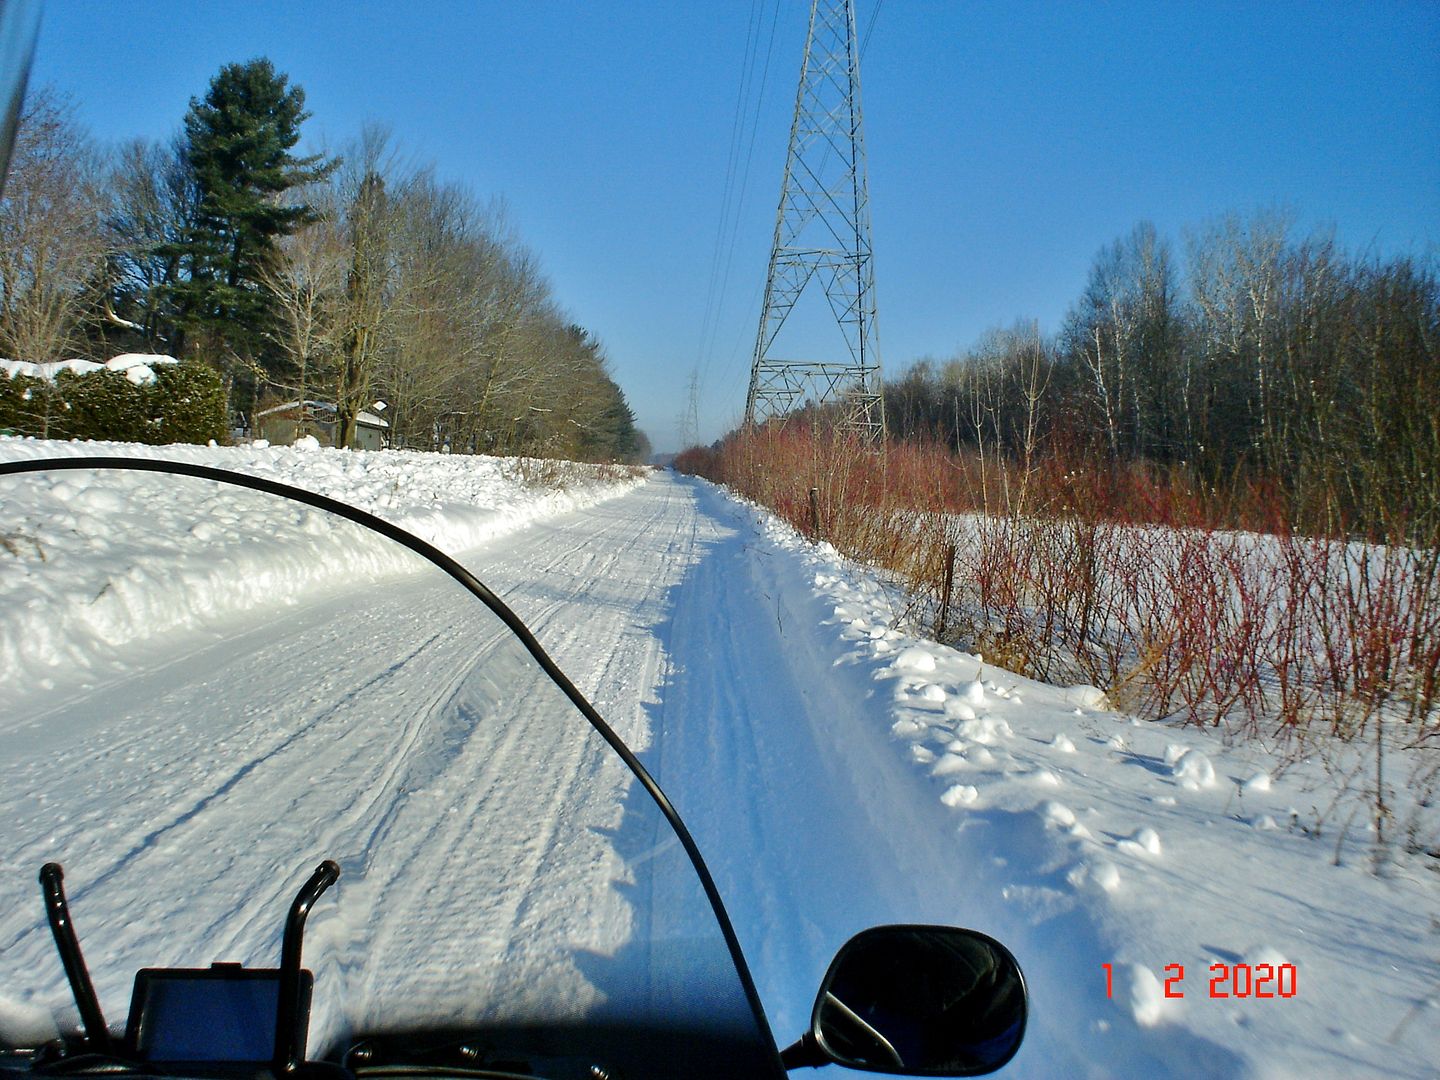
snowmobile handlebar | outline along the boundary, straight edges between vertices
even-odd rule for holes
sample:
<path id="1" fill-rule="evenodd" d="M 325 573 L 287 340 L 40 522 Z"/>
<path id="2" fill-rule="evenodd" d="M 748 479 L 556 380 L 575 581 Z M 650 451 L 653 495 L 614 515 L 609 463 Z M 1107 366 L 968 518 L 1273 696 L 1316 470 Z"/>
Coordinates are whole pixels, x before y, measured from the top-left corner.
<path id="1" fill-rule="evenodd" d="M 39 875 L 49 924 L 80 1015 L 87 1040 L 97 1052 L 106 1053 L 111 1048 L 108 1029 L 82 955 L 63 887 L 63 870 L 60 864 L 52 862 L 42 866 Z"/>
<path id="2" fill-rule="evenodd" d="M 294 1074 L 303 1060 L 303 1048 L 300 1043 L 300 997 L 301 993 L 303 932 L 308 913 L 315 902 L 340 876 L 340 867 L 334 860 L 324 860 L 299 891 L 289 911 L 283 937 L 276 1021 L 276 1036 L 274 1066 L 277 1073 Z"/>

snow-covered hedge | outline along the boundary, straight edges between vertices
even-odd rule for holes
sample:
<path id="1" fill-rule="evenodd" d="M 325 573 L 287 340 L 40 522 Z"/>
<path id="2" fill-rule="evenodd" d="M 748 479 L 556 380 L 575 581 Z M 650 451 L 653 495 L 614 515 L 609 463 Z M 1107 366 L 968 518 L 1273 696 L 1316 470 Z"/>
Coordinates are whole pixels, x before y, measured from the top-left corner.
<path id="1" fill-rule="evenodd" d="M 201 443 L 220 438 L 225 430 L 226 404 L 223 384 L 215 371 L 201 362 L 176 362 L 170 357 L 119 356 L 104 366 L 77 361 L 54 366 L 6 362 L 0 372 L 10 377 L 0 379 L 0 432 L 56 439 L 99 439 L 160 445 L 180 442 Z"/>

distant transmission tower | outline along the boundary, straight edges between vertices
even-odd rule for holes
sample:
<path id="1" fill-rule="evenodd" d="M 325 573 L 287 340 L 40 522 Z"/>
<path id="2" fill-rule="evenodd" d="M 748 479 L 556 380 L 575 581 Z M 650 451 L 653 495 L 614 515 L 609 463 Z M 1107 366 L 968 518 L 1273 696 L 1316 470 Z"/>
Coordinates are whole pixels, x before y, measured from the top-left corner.
<path id="1" fill-rule="evenodd" d="M 820 404 L 840 404 L 843 426 L 856 430 L 868 441 L 882 441 L 885 433 L 866 167 L 862 122 L 858 49 L 852 0 L 813 0 L 746 405 L 746 427 L 782 419 L 809 395 Z M 817 276 L 849 349 L 849 362 L 772 358 L 771 347 L 807 285 Z"/>
<path id="2" fill-rule="evenodd" d="M 680 448 L 684 449 L 697 445 L 699 441 L 699 405 L 699 376 L 697 370 L 692 370 L 688 384 L 686 408 L 680 423 Z"/>

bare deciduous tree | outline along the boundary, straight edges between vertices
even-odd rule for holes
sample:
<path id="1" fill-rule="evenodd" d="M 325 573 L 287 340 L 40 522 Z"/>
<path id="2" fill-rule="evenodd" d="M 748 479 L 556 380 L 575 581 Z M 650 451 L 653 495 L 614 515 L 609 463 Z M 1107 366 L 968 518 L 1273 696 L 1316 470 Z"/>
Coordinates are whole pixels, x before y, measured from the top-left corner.
<path id="1" fill-rule="evenodd" d="M 342 306 L 346 268 L 344 251 L 324 194 L 317 192 L 318 219 L 281 241 L 279 258 L 262 272 L 261 282 L 274 296 L 277 319 L 271 336 L 294 374 L 291 390 L 299 402 L 298 431 L 306 434 L 307 402 L 316 391 L 327 397 L 334 380 L 339 344 L 337 318 Z"/>
<path id="2" fill-rule="evenodd" d="M 110 198 L 107 219 L 111 252 L 108 274 L 105 319 L 109 332 L 137 335 L 148 350 L 174 351 L 174 314 L 167 302 L 168 292 L 180 280 L 182 246 L 198 205 L 198 193 L 178 140 L 165 144 L 136 140 L 119 149 L 109 180 Z"/>
<path id="3" fill-rule="evenodd" d="M 43 362 L 63 358 L 82 343 L 81 324 L 101 305 L 103 272 L 107 250 L 101 225 L 102 195 L 97 155 L 87 134 L 80 128 L 67 101 L 44 88 L 30 97 L 21 119 L 0 214 L 0 349 L 17 359 Z"/>

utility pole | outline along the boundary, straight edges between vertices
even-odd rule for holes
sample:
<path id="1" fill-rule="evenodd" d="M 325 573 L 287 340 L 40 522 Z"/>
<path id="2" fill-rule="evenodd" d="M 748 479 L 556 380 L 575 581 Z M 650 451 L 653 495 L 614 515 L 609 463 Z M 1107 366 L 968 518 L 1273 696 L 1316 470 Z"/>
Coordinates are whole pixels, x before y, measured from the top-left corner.
<path id="1" fill-rule="evenodd" d="M 746 403 L 746 428 L 769 422 L 783 423 L 785 416 L 811 394 L 818 404 L 840 406 L 840 426 L 855 431 L 868 443 L 883 443 L 885 432 L 865 152 L 863 138 L 858 49 L 852 0 L 813 0 Z M 770 349 L 805 288 L 817 278 L 848 348 L 849 360 L 777 359 Z"/>

